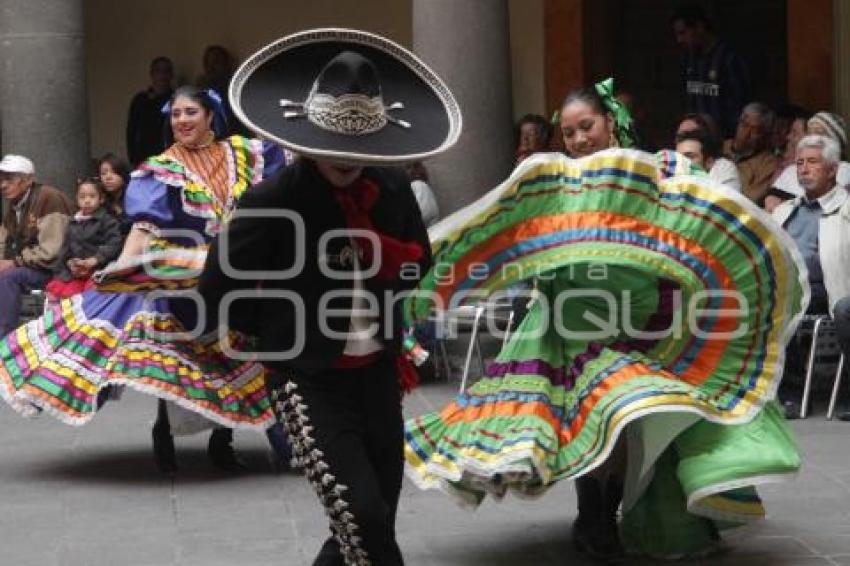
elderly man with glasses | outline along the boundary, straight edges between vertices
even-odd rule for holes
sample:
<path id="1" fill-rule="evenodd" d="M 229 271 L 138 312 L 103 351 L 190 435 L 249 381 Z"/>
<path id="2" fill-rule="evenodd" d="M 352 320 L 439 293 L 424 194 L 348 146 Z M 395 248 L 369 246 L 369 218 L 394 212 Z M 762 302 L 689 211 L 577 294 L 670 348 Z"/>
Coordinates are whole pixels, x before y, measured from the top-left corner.
<path id="1" fill-rule="evenodd" d="M 805 194 L 792 200 L 783 202 L 774 210 L 773 215 L 795 241 L 807 265 L 811 296 L 807 315 L 833 314 L 842 347 L 850 353 L 850 263 L 850 195 L 845 187 L 837 183 L 836 175 L 841 156 L 839 144 L 833 139 L 820 135 L 807 135 L 797 144 L 796 159 L 797 178 Z M 787 352 L 786 371 L 791 374 L 802 374 L 802 359 L 799 351 L 790 347 Z M 786 417 L 793 418 L 799 416 L 800 408 L 795 401 L 785 399 Z M 789 388 L 794 386 L 787 378 L 780 389 L 780 397 L 788 397 Z"/>

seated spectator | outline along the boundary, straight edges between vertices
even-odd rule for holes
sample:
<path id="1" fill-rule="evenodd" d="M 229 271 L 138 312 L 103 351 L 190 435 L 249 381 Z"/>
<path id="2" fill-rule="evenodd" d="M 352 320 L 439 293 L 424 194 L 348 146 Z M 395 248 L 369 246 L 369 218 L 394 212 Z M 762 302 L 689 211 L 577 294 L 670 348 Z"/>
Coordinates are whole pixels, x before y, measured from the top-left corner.
<path id="1" fill-rule="evenodd" d="M 850 296 L 850 194 L 835 183 L 840 154 L 839 144 L 831 138 L 818 135 L 807 135 L 798 143 L 796 168 L 799 184 L 804 188 L 802 195 L 778 205 L 773 212 L 774 217 L 794 240 L 806 264 L 811 292 L 811 300 L 806 314 L 825 314 L 834 309 L 838 317 L 840 300 Z M 788 398 L 788 393 L 794 384 L 790 377 L 802 375 L 802 357 L 797 347 L 789 346 L 786 353 L 786 375 L 780 393 L 789 419 L 798 416 L 800 407 Z M 850 308 L 842 311 L 845 321 L 850 322 Z M 846 301 L 843 307 L 850 307 Z"/>
<path id="2" fill-rule="evenodd" d="M 718 140 L 718 144 L 722 144 L 723 137 L 719 128 L 715 120 L 710 115 L 703 113 L 688 113 L 681 118 L 676 130 L 676 135 L 685 131 L 702 130 L 707 132 L 712 139 Z"/>
<path id="3" fill-rule="evenodd" d="M 724 154 L 737 165 L 744 195 L 761 205 L 769 191 L 780 162 L 771 152 L 771 142 L 776 113 L 763 103 L 753 102 L 744 107 L 739 120 L 734 139 L 727 141 Z"/>
<path id="4" fill-rule="evenodd" d="M 711 137 L 706 130 L 681 131 L 676 137 L 676 151 L 689 158 L 692 162 L 706 170 L 711 178 L 734 189 L 739 192 L 741 191 L 741 183 L 735 164 L 721 156 L 719 141 Z"/>
<path id="5" fill-rule="evenodd" d="M 434 194 L 429 185 L 428 173 L 424 166 L 421 162 L 416 162 L 407 166 L 406 170 L 411 180 L 411 188 L 413 192 L 420 209 L 424 225 L 428 227 L 436 223 L 439 218 L 439 208 Z"/>
<path id="6" fill-rule="evenodd" d="M 106 210 L 106 191 L 100 179 L 94 178 L 85 178 L 78 182 L 76 193 L 77 211 L 66 229 L 64 241 L 53 268 L 54 278 L 44 287 L 49 297 L 53 299 L 67 298 L 94 287 L 91 277 L 93 273 L 118 257 L 123 245 L 119 219 Z"/>
<path id="7" fill-rule="evenodd" d="M 821 221 L 820 230 L 823 240 L 819 253 L 820 262 L 822 267 L 825 290 L 835 323 L 837 338 L 846 359 L 850 359 L 850 282 L 850 229 L 850 198 L 845 190 L 850 183 L 850 165 L 847 161 L 847 131 L 846 124 L 841 116 L 826 112 L 819 112 L 809 120 L 807 129 L 814 138 L 819 134 L 837 144 L 840 150 L 832 150 L 828 162 L 836 162 L 840 151 L 844 160 L 838 164 L 835 176 L 834 188 L 830 194 L 835 194 L 832 208 L 837 210 Z M 811 191 L 812 180 L 801 178 L 800 183 L 803 187 L 807 198 Z M 850 411 L 839 414 L 841 420 L 846 421 L 850 420 Z M 829 194 L 820 199 L 830 199 Z M 839 208 L 836 202 L 844 202 Z M 828 213 L 825 208 L 823 215 Z"/>
<path id="8" fill-rule="evenodd" d="M 825 281 L 836 282 L 840 279 L 850 281 L 849 277 L 835 278 L 826 278 L 821 268 L 832 264 L 825 255 L 826 250 L 832 249 L 835 242 L 818 241 L 820 236 L 828 231 L 821 225 L 833 222 L 848 222 L 847 218 L 841 219 L 835 214 L 845 204 L 850 208 L 848 193 L 838 186 L 836 180 L 837 169 L 840 161 L 840 150 L 836 141 L 821 135 L 807 135 L 798 144 L 796 169 L 799 183 L 803 189 L 803 194 L 778 206 L 773 213 L 774 218 L 787 230 L 797 244 L 807 264 L 811 293 L 810 314 L 823 314 L 829 310 L 828 291 Z M 850 250 L 850 240 L 846 249 Z"/>
<path id="9" fill-rule="evenodd" d="M 130 230 L 132 223 L 126 215 L 124 208 L 124 194 L 130 179 L 130 167 L 128 162 L 113 153 L 105 153 L 98 161 L 97 169 L 100 179 L 106 192 L 105 208 L 118 219 L 121 225 L 122 236 L 126 237 Z"/>
<path id="10" fill-rule="evenodd" d="M 778 203 L 804 194 L 804 190 L 798 181 L 796 163 L 785 167 L 772 184 L 772 188 L 765 200 L 765 209 L 771 211 Z M 842 139 L 846 140 L 847 132 L 840 116 L 824 112 L 819 112 L 809 120 L 806 126 L 806 133 L 811 134 L 823 135 L 836 141 L 841 148 Z M 850 165 L 845 159 L 839 163 L 836 176 L 837 182 L 840 186 L 850 186 Z M 793 138 L 793 133 L 789 140 Z"/>
<path id="11" fill-rule="evenodd" d="M 807 124 L 807 133 L 812 134 L 824 135 L 838 141 L 841 149 L 841 158 L 844 162 L 848 160 L 848 135 L 847 124 L 844 118 L 839 114 L 821 111 L 810 118 Z"/>
<path id="12" fill-rule="evenodd" d="M 780 166 L 782 170 L 789 165 L 794 164 L 796 160 L 796 145 L 806 132 L 807 120 L 813 116 L 811 112 L 799 106 L 792 104 L 784 104 L 776 112 L 776 122 L 772 139 L 773 153 L 782 160 Z"/>
<path id="13" fill-rule="evenodd" d="M 534 153 L 548 151 L 552 128 L 550 124 L 543 116 L 535 114 L 525 114 L 518 122 L 515 128 L 515 155 L 516 159 L 514 165 L 517 165 L 526 158 Z"/>
<path id="14" fill-rule="evenodd" d="M 0 228 L 0 309 L 0 336 L 5 336 L 18 326 L 23 293 L 42 287 L 50 277 L 51 267 L 61 247 L 70 212 L 70 204 L 62 192 L 57 189 L 36 182 L 34 166 L 30 160 L 18 155 L 6 155 L 0 162 L 0 191 L 8 204 Z"/>

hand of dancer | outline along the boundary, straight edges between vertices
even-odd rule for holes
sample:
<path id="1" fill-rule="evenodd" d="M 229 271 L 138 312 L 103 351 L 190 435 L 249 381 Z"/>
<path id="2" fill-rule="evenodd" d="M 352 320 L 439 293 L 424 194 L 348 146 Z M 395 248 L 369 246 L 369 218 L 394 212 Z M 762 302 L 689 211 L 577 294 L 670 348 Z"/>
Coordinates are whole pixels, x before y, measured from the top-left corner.
<path id="1" fill-rule="evenodd" d="M 87 278 L 91 275 L 97 262 L 95 258 L 88 258 L 84 259 L 78 258 L 72 258 L 68 260 L 67 264 L 72 274 L 77 278 Z"/>

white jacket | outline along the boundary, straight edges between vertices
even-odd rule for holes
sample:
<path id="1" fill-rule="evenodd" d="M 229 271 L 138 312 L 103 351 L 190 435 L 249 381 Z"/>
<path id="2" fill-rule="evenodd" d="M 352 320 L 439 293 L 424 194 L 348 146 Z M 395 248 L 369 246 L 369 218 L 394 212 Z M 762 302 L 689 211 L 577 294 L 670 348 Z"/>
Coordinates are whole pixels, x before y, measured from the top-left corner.
<path id="1" fill-rule="evenodd" d="M 709 172 L 709 177 L 721 183 L 729 186 L 741 193 L 742 187 L 738 171 L 736 165 L 731 161 L 725 158 L 721 157 L 716 159 Z"/>
<path id="2" fill-rule="evenodd" d="M 819 223 L 818 240 L 818 253 L 824 277 L 824 281 L 831 312 L 838 300 L 850 295 L 850 193 L 843 187 L 837 185 L 834 189 L 819 199 L 823 210 Z M 772 213 L 775 220 L 784 227 L 793 212 L 803 201 L 803 197 L 796 197 L 777 206 Z"/>

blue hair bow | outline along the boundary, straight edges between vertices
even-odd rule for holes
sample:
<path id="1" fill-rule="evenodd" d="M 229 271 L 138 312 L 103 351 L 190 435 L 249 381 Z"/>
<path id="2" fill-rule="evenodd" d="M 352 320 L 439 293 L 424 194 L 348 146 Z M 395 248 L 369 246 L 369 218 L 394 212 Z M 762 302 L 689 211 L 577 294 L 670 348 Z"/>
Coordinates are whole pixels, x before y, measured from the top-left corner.
<path id="1" fill-rule="evenodd" d="M 222 106 L 222 99 L 218 92 L 213 89 L 206 89 L 206 93 L 211 100 L 218 106 Z"/>

